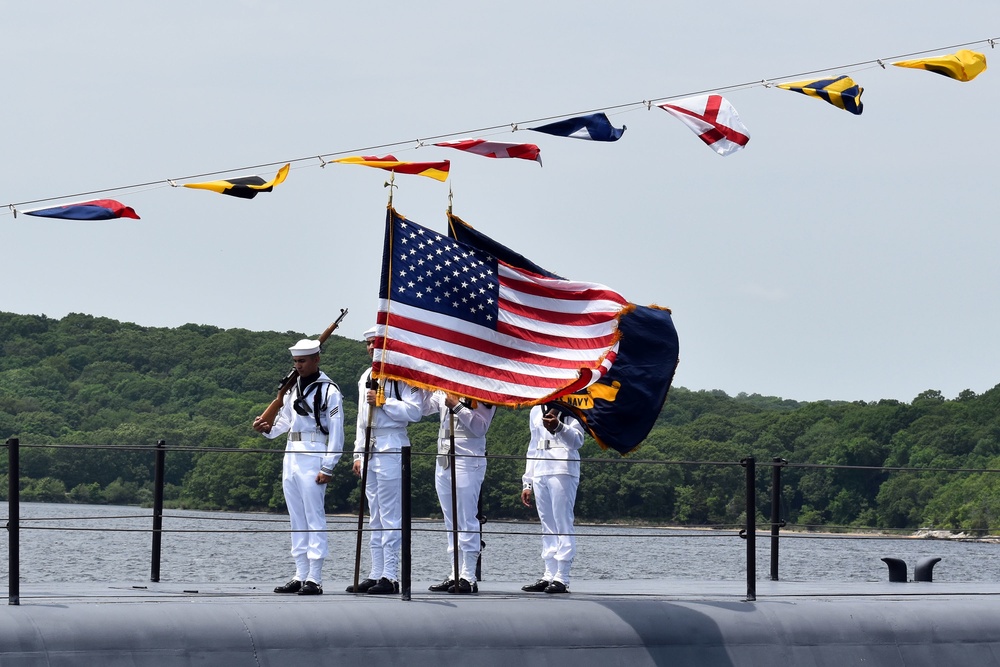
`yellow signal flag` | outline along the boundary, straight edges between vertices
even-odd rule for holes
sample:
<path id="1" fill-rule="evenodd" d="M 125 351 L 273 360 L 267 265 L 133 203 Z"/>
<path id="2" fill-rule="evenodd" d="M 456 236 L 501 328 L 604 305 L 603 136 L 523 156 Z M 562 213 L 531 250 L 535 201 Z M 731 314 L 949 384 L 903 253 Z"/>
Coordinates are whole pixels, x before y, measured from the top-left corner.
<path id="1" fill-rule="evenodd" d="M 936 73 L 963 82 L 967 82 L 972 80 L 987 68 L 985 54 L 963 49 L 949 55 L 923 59 L 908 60 L 892 63 L 894 66 L 907 68 L 922 69 Z"/>
<path id="2" fill-rule="evenodd" d="M 267 182 L 261 177 L 256 175 L 208 182 L 183 184 L 187 188 L 208 190 L 218 193 L 245 199 L 252 199 L 260 192 L 271 192 L 275 186 L 283 182 L 286 178 L 290 167 L 290 163 L 280 168 L 273 180 Z"/>

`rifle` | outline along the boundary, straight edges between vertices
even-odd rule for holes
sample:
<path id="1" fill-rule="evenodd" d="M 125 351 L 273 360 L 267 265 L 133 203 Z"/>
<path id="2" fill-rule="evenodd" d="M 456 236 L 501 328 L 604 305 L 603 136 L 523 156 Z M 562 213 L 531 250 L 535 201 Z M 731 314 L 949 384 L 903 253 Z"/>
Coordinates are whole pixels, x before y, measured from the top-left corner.
<path id="1" fill-rule="evenodd" d="M 267 407 L 258 419 L 262 420 L 268 424 L 273 425 L 275 419 L 283 404 L 284 396 L 294 387 L 298 377 L 298 372 L 294 368 L 280 381 L 277 396 Z M 348 312 L 348 309 L 341 309 L 341 315 L 318 337 L 321 346 L 332 334 L 337 328 Z"/>

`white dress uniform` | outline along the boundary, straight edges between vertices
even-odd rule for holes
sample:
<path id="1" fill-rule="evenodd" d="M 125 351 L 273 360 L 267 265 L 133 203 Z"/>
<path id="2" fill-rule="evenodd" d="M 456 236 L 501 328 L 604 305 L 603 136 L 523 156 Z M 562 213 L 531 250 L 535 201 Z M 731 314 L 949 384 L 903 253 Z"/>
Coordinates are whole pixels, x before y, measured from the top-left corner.
<path id="1" fill-rule="evenodd" d="M 447 550 L 452 569 L 454 565 L 453 548 L 452 475 L 447 454 L 450 450 L 452 415 L 455 427 L 455 455 L 456 505 L 458 520 L 460 560 L 458 577 L 472 583 L 476 582 L 475 572 L 480 550 L 479 522 L 477 517 L 479 497 L 487 466 L 486 455 L 486 434 L 495 413 L 495 406 L 479 403 L 473 408 L 461 402 L 452 410 L 445 405 L 446 393 L 438 391 L 432 394 L 429 401 L 428 415 L 437 411 L 440 417 L 435 484 L 447 533 Z M 456 574 L 452 571 L 449 580 L 456 580 Z"/>
<path id="2" fill-rule="evenodd" d="M 321 370 L 307 385 L 300 376 L 295 388 L 286 395 L 282 408 L 266 437 L 273 438 L 289 432 L 283 462 L 282 485 L 291 525 L 291 553 L 296 566 L 295 579 L 302 582 L 312 581 L 321 586 L 323 562 L 328 553 L 327 527 L 324 500 L 327 484 L 316 484 L 317 473 L 331 474 L 343 451 L 344 437 L 342 395 L 336 384 Z M 300 414 L 293 407 L 300 397 L 299 407 L 308 414 Z"/>
<path id="3" fill-rule="evenodd" d="M 389 380 L 384 383 L 385 404 L 374 409 L 370 444 L 372 455 L 368 461 L 366 484 L 366 495 L 369 507 L 371 566 L 369 578 L 377 581 L 384 577 L 392 582 L 398 581 L 398 563 L 401 538 L 401 449 L 410 446 L 406 426 L 423 418 L 428 392 L 399 381 Z M 370 367 L 361 377 L 358 384 L 359 400 L 356 436 L 354 444 L 354 460 L 360 460 L 364 457 L 365 433 L 368 422 L 367 384 L 371 377 Z"/>
<path id="4" fill-rule="evenodd" d="M 529 418 L 531 438 L 526 455 L 526 467 L 522 480 L 524 489 L 532 489 L 542 530 L 542 544 L 541 557 L 545 564 L 545 581 L 559 581 L 568 587 L 570 570 L 575 553 L 574 520 L 574 508 L 580 474 L 580 460 L 579 449 L 583 446 L 585 432 L 581 422 L 571 415 L 561 412 L 559 429 L 551 434 L 542 423 L 543 410 L 541 406 L 533 406 Z"/>

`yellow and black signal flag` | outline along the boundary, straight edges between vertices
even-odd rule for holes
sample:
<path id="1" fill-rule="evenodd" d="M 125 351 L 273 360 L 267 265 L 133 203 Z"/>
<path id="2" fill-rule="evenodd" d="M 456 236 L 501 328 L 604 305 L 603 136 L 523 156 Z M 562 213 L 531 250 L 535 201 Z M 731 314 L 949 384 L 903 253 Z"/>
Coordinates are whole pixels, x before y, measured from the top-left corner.
<path id="1" fill-rule="evenodd" d="M 859 86 L 848 76 L 840 76 L 832 79 L 819 79 L 777 84 L 779 88 L 797 92 L 823 100 L 839 108 L 850 112 L 855 115 L 861 115 L 863 110 L 861 99 L 863 88 Z"/>
<path id="2" fill-rule="evenodd" d="M 420 175 L 438 180 L 443 182 L 447 179 L 450 168 L 450 162 L 446 160 L 434 162 L 410 162 L 400 161 L 390 154 L 384 157 L 370 156 L 353 156 L 337 159 L 331 162 L 350 164 L 356 164 L 391 171 L 402 174 Z"/>
<path id="3" fill-rule="evenodd" d="M 901 67 L 927 70 L 963 82 L 967 82 L 972 80 L 987 68 L 985 54 L 963 49 L 953 54 L 930 58 L 901 61 L 892 63 L 894 66 Z"/>
<path id="4" fill-rule="evenodd" d="M 274 179 L 267 181 L 256 175 L 208 182 L 183 184 L 188 188 L 209 190 L 218 193 L 245 199 L 252 199 L 260 192 L 271 192 L 273 187 L 283 182 L 286 178 L 291 164 L 285 164 L 277 173 Z"/>

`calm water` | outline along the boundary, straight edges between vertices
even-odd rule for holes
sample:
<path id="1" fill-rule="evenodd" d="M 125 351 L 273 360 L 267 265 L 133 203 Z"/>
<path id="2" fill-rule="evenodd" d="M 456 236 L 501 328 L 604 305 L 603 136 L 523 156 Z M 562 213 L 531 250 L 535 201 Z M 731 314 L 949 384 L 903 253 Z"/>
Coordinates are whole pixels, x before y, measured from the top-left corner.
<path id="1" fill-rule="evenodd" d="M 110 582 L 150 580 L 151 509 L 111 506 L 21 503 L 21 583 L 90 581 Z M 283 582 L 292 572 L 287 519 L 280 515 L 169 510 L 164 515 L 160 576 L 161 582 Z M 701 531 L 613 526 L 579 527 L 573 575 L 577 580 L 654 578 L 745 581 L 746 545 L 733 531 Z M 781 580 L 888 581 L 887 568 L 879 559 L 889 556 L 905 559 L 912 577 L 913 566 L 923 557 L 942 557 L 933 570 L 934 581 L 1000 581 L 1000 544 L 935 540 L 844 537 L 797 537 L 785 535 L 780 544 L 780 576 Z M 540 542 L 537 523 L 489 523 L 484 526 L 483 580 L 530 582 L 541 573 Z M 412 581 L 417 582 L 440 580 L 451 569 L 445 550 L 447 538 L 439 521 L 415 521 L 412 542 Z M 329 517 L 331 556 L 326 562 L 324 575 L 327 585 L 353 580 L 357 517 Z M 757 534 L 757 578 L 767 580 L 770 572 L 770 536 Z M 9 537 L 5 530 L 0 538 L 0 579 L 6 585 L 9 571 Z M 0 501 L 0 522 L 7 524 L 7 503 Z M 362 575 L 367 573 L 367 546 L 364 542 Z"/>

